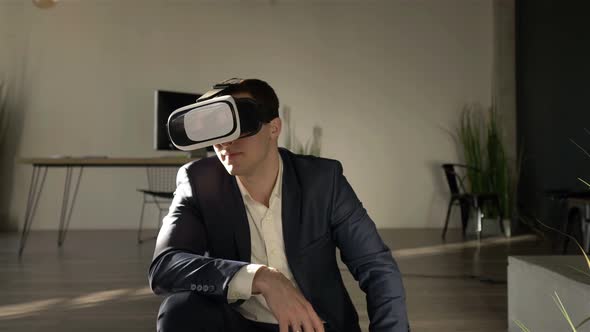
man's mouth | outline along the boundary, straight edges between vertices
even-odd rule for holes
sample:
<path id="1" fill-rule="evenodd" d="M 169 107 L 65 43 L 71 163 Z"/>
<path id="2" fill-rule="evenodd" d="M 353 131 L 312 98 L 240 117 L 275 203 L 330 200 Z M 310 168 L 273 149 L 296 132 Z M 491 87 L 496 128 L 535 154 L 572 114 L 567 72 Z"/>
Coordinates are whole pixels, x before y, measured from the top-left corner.
<path id="1" fill-rule="evenodd" d="M 232 158 L 241 154 L 241 152 L 231 152 L 229 153 L 225 153 L 225 157 L 228 158 Z"/>

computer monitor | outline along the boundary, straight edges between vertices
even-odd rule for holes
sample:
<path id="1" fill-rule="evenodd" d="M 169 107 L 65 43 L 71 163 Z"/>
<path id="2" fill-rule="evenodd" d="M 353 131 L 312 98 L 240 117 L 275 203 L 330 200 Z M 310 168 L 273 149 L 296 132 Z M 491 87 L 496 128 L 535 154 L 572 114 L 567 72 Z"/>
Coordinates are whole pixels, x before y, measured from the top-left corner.
<path id="1" fill-rule="evenodd" d="M 181 107 L 195 103 L 197 99 L 201 96 L 200 94 L 172 91 L 160 90 L 156 90 L 154 96 L 155 97 L 154 108 L 155 111 L 154 116 L 154 149 L 156 150 L 163 151 L 178 150 L 171 142 L 167 133 L 167 122 L 168 118 L 172 112 Z M 213 151 L 213 147 L 208 147 L 207 151 Z"/>

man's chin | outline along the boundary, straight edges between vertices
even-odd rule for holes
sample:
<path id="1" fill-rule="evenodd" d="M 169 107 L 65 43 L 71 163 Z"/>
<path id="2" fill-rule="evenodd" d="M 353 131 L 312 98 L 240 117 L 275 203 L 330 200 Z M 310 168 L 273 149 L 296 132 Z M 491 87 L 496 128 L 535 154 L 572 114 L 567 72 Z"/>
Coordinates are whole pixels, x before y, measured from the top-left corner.
<path id="1" fill-rule="evenodd" d="M 240 175 L 241 175 L 239 169 L 240 171 L 239 167 L 236 167 L 236 165 L 228 165 L 224 164 L 224 166 L 229 175 L 235 176 Z"/>

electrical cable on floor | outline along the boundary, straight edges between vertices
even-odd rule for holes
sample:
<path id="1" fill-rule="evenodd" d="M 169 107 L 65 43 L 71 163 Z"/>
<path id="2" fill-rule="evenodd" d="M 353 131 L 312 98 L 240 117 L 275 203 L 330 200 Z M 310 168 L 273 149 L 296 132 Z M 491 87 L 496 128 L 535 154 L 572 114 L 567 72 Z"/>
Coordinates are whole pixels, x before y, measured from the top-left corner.
<path id="1" fill-rule="evenodd" d="M 479 276 L 471 275 L 473 276 L 468 276 L 473 279 L 478 279 L 480 282 L 485 283 L 496 285 L 499 284 L 507 284 L 507 282 L 506 280 L 498 279 L 490 278 L 492 277 Z"/>

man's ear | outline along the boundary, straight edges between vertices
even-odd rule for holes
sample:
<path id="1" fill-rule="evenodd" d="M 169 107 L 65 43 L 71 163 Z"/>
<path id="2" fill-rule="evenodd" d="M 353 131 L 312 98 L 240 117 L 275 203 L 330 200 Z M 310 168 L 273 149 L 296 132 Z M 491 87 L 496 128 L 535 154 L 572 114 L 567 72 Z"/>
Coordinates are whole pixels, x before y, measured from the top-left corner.
<path id="1" fill-rule="evenodd" d="M 269 124 L 270 124 L 270 129 L 271 137 L 274 138 L 278 138 L 281 132 L 282 127 L 282 123 L 281 119 L 277 117 L 278 118 L 273 119 Z"/>

